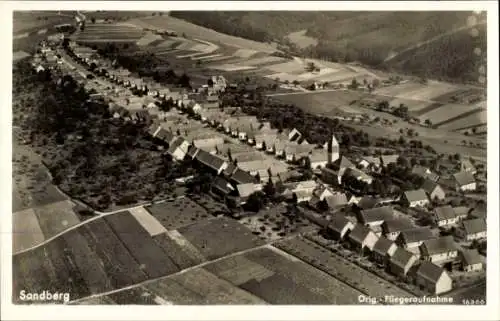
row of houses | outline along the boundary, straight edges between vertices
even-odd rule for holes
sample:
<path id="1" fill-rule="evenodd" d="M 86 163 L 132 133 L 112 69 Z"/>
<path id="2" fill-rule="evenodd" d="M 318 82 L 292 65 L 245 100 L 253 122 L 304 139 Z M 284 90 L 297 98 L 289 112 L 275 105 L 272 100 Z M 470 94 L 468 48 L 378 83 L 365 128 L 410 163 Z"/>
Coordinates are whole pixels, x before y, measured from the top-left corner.
<path id="1" fill-rule="evenodd" d="M 363 254 L 368 254 L 370 258 L 380 266 L 385 266 L 390 273 L 402 278 L 410 278 L 418 285 L 435 294 L 446 292 L 452 289 L 452 279 L 443 267 L 445 263 L 459 260 L 459 264 L 464 271 L 474 271 L 482 269 L 484 260 L 476 250 L 463 250 L 459 251 L 451 236 L 437 238 L 417 228 L 404 232 L 395 240 L 383 236 L 379 236 L 369 227 L 361 223 L 355 223 L 347 217 L 340 215 L 335 215 L 327 226 L 327 230 L 335 239 L 347 242 L 352 249 Z M 418 243 L 419 253 L 412 252 L 408 248 L 413 243 Z M 427 240 L 422 240 L 425 234 L 427 234 Z"/>

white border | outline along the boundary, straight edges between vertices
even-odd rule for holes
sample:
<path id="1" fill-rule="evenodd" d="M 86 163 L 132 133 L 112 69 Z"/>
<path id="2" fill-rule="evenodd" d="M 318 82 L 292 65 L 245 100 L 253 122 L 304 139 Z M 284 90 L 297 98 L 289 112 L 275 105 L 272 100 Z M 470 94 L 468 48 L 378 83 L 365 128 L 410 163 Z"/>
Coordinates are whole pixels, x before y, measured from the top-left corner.
<path id="1" fill-rule="evenodd" d="M 498 5 L 496 1 L 453 1 L 415 2 L 411 1 L 307 2 L 241 2 L 229 1 L 165 2 L 65 1 L 32 1 L 6 2 L 0 1 L 0 14 L 2 25 L 0 29 L 1 49 L 1 99 L 2 104 L 0 120 L 2 135 L 0 135 L 2 162 L 0 168 L 1 189 L 3 200 L 0 204 L 2 217 L 1 250 L 2 255 L 1 274 L 2 287 L 1 292 L 2 320 L 11 319 L 34 320 L 41 319 L 62 320 L 81 319 L 104 320 L 142 319 L 155 320 L 169 319 L 178 320 L 253 320 L 257 319 L 276 320 L 282 319 L 299 320 L 353 319 L 416 320 L 432 319 L 453 320 L 496 320 L 500 318 L 498 305 L 500 292 L 498 275 L 499 257 L 499 188 L 498 180 L 499 174 L 498 143 L 499 139 L 498 60 Z M 487 306 L 340 306 L 226 306 L 222 307 L 212 306 L 197 307 L 191 306 L 146 307 L 140 306 L 16 306 L 11 303 L 11 255 L 12 251 L 11 228 L 11 136 L 12 36 L 12 10 L 117 10 L 118 3 L 121 10 L 151 10 L 162 11 L 187 9 L 226 10 L 363 10 L 377 11 L 442 10 L 466 11 L 481 10 L 488 12 L 488 115 L 488 220 L 489 248 L 487 282 Z"/>

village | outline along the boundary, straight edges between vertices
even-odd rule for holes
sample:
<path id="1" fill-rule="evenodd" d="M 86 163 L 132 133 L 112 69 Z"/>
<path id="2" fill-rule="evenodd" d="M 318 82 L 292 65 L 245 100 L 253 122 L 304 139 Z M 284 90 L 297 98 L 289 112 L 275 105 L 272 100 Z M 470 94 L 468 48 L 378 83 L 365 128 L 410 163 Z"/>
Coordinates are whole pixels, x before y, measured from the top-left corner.
<path id="1" fill-rule="evenodd" d="M 308 134 L 293 128 L 277 129 L 268 121 L 243 113 L 240 107 L 222 106 L 221 96 L 239 86 L 216 74 L 206 84 L 192 90 L 162 86 L 154 81 L 134 74 L 97 54 L 96 50 L 71 42 L 65 47 L 60 39 L 53 38 L 42 44 L 32 63 L 36 73 L 48 69 L 70 75 L 81 82 L 92 96 L 107 101 L 113 117 L 127 122 L 148 124 L 148 133 L 159 149 L 178 163 L 188 159 L 215 178 L 210 183 L 210 196 L 230 208 L 233 216 L 242 220 L 249 219 L 259 211 L 286 204 L 311 220 L 321 231 L 321 242 L 345 254 L 351 261 L 401 285 L 415 293 L 446 294 L 454 289 L 473 284 L 485 277 L 486 263 L 486 214 L 485 191 L 484 168 L 476 168 L 474 161 L 466 158 L 455 160 L 450 174 L 441 175 L 419 162 L 412 164 L 397 153 L 351 157 L 339 144 L 340 138 L 334 134 L 321 145 L 308 142 Z M 388 182 L 387 189 L 396 192 L 377 195 L 379 177 L 387 176 L 401 167 L 408 168 L 405 174 L 418 179 L 414 189 L 406 189 L 401 179 Z"/>

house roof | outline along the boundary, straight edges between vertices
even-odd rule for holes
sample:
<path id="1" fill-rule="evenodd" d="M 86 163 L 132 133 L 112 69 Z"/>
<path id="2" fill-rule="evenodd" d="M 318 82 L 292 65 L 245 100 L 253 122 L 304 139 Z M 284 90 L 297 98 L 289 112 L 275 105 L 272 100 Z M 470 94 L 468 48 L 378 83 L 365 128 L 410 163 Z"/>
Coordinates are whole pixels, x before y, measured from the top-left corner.
<path id="1" fill-rule="evenodd" d="M 441 188 L 439 184 L 436 182 L 430 179 L 425 179 L 425 180 L 421 187 L 426 193 L 431 194 L 437 187 Z"/>
<path id="2" fill-rule="evenodd" d="M 464 186 L 475 182 L 475 178 L 474 177 L 471 173 L 467 172 L 458 172 L 453 175 L 456 181 L 459 185 L 460 186 Z"/>
<path id="3" fill-rule="evenodd" d="M 461 161 L 461 168 L 464 170 L 472 170 L 472 171 L 476 170 L 475 166 L 471 163 L 471 161 L 467 159 L 465 159 Z"/>
<path id="4" fill-rule="evenodd" d="M 315 162 L 328 161 L 328 155 L 326 151 L 322 150 L 313 150 L 311 154 L 308 156 L 311 163 Z"/>
<path id="5" fill-rule="evenodd" d="M 382 207 L 374 208 L 361 211 L 361 219 L 364 224 L 365 224 L 373 222 L 382 221 L 388 220 L 393 218 L 393 211 L 392 207 L 388 206 L 384 206 Z"/>
<path id="6" fill-rule="evenodd" d="M 453 236 L 449 235 L 447 236 L 441 237 L 434 239 L 424 241 L 421 247 L 422 251 L 430 255 L 443 253 L 452 251 L 458 249 L 454 241 Z"/>
<path id="7" fill-rule="evenodd" d="M 393 219 L 387 220 L 383 222 L 382 227 L 384 232 L 387 233 L 399 232 L 412 229 L 415 227 L 410 220 L 402 218 L 397 218 Z"/>
<path id="8" fill-rule="evenodd" d="M 172 153 L 186 141 L 184 138 L 180 137 L 176 137 L 170 144 L 167 152 L 170 153 Z M 183 150 L 183 152 L 187 153 L 188 150 Z"/>
<path id="9" fill-rule="evenodd" d="M 381 255 L 386 255 L 391 246 L 395 243 L 393 242 L 382 236 L 383 237 L 379 237 L 378 241 L 375 244 L 373 250 L 373 252 L 375 252 Z"/>
<path id="10" fill-rule="evenodd" d="M 252 151 L 240 153 L 234 153 L 232 154 L 232 158 L 236 160 L 238 162 L 246 162 L 251 161 L 262 160 L 266 158 L 260 153 L 254 150 Z"/>
<path id="11" fill-rule="evenodd" d="M 378 203 L 380 201 L 376 198 L 371 196 L 364 196 L 357 202 L 356 206 L 364 210 L 370 209 L 375 207 Z"/>
<path id="12" fill-rule="evenodd" d="M 339 168 L 339 169 L 346 168 L 356 168 L 356 167 L 349 159 L 344 156 L 342 156 L 340 161 Z"/>
<path id="13" fill-rule="evenodd" d="M 237 169 L 236 165 L 235 165 L 232 163 L 228 163 L 228 165 L 224 171 L 224 175 L 229 176 L 231 176 Z"/>
<path id="14" fill-rule="evenodd" d="M 329 207 L 330 208 L 332 209 L 338 207 L 343 206 L 348 204 L 348 201 L 346 195 L 343 193 L 336 193 L 333 195 L 329 195 L 325 197 L 325 200 Z"/>
<path id="15" fill-rule="evenodd" d="M 381 157 L 381 161 L 384 166 L 386 166 L 391 163 L 396 163 L 399 157 L 399 155 L 382 155 Z"/>
<path id="16" fill-rule="evenodd" d="M 484 232 L 487 230 L 486 222 L 485 219 L 479 218 L 475 219 L 465 220 L 463 222 L 463 226 L 467 234 L 467 235 L 479 233 Z"/>
<path id="17" fill-rule="evenodd" d="M 417 271 L 417 277 L 424 279 L 433 283 L 436 283 L 439 279 L 444 271 L 443 268 L 440 267 L 433 263 L 428 261 L 424 261 L 419 267 Z"/>
<path id="18" fill-rule="evenodd" d="M 212 187 L 217 189 L 224 193 L 225 194 L 229 194 L 234 190 L 231 185 L 228 181 L 220 177 L 216 177 L 215 181 L 213 182 Z"/>
<path id="19" fill-rule="evenodd" d="M 338 214 L 340 215 L 334 215 L 329 224 L 328 227 L 329 228 L 334 231 L 340 233 L 345 226 L 350 223 L 352 224 L 344 215 Z"/>
<path id="20" fill-rule="evenodd" d="M 456 216 L 456 214 L 453 209 L 450 205 L 446 205 L 446 206 L 439 207 L 434 209 L 434 210 L 437 220 L 441 221 L 443 220 L 447 220 L 454 219 Z"/>
<path id="21" fill-rule="evenodd" d="M 238 184 L 242 184 L 255 183 L 255 177 L 253 176 L 249 173 L 239 168 L 237 168 L 234 172 L 230 178 L 230 179 Z"/>
<path id="22" fill-rule="evenodd" d="M 425 200 L 428 200 L 427 196 L 424 190 L 422 189 L 417 189 L 419 190 L 415 190 L 405 191 L 404 193 L 405 197 L 409 202 Z"/>
<path id="23" fill-rule="evenodd" d="M 371 178 L 373 177 L 358 169 L 354 167 L 350 167 L 348 168 L 347 168 L 344 174 L 345 175 L 351 175 L 357 179 L 360 180 L 370 180 L 374 178 Z"/>
<path id="24" fill-rule="evenodd" d="M 361 159 L 362 160 L 364 160 L 369 163 L 374 165 L 379 166 L 381 165 L 381 161 L 380 158 L 376 157 L 368 156 L 366 156 Z"/>
<path id="25" fill-rule="evenodd" d="M 475 208 L 471 210 L 469 214 L 473 217 L 486 219 L 487 213 L 487 206 L 485 205 L 478 205 L 480 206 L 476 206 Z"/>
<path id="26" fill-rule="evenodd" d="M 237 185 L 237 190 L 240 197 L 247 197 L 253 193 L 254 193 L 255 189 L 255 185 L 252 183 L 248 183 L 246 184 L 241 184 Z"/>
<path id="27" fill-rule="evenodd" d="M 188 151 L 188 156 L 194 159 L 201 150 L 199 148 L 192 146 L 191 146 Z"/>
<path id="28" fill-rule="evenodd" d="M 466 265 L 472 265 L 480 263 L 483 263 L 483 259 L 481 255 L 479 254 L 477 249 L 465 249 L 461 251 L 461 255 L 463 263 Z"/>
<path id="29" fill-rule="evenodd" d="M 163 128 L 161 128 L 158 133 L 157 133 L 155 137 L 164 141 L 168 143 L 170 143 L 173 139 L 175 137 L 170 131 L 166 130 Z"/>
<path id="30" fill-rule="evenodd" d="M 418 227 L 416 228 L 403 231 L 402 231 L 400 235 L 406 243 L 410 243 L 428 240 L 434 238 L 434 236 L 430 228 L 426 227 Z"/>
<path id="31" fill-rule="evenodd" d="M 361 224 L 356 224 L 356 225 L 349 235 L 350 239 L 358 243 L 362 243 L 370 233 L 373 233 L 369 228 Z"/>
<path id="32" fill-rule="evenodd" d="M 332 169 L 326 167 L 322 167 L 324 168 L 321 168 L 321 173 L 324 174 L 324 173 L 334 176 L 338 176 L 338 171 L 336 171 Z"/>
<path id="33" fill-rule="evenodd" d="M 456 216 L 463 217 L 467 216 L 470 211 L 470 208 L 466 206 L 456 206 L 458 207 L 453 207 L 453 211 L 455 212 Z"/>
<path id="34" fill-rule="evenodd" d="M 402 248 L 398 247 L 392 256 L 390 260 L 391 263 L 402 268 L 404 268 L 408 265 L 410 261 L 415 255 L 412 253 Z"/>
<path id="35" fill-rule="evenodd" d="M 195 158 L 201 163 L 215 170 L 219 171 L 226 162 L 224 160 L 217 156 L 203 150 L 200 150 L 196 156 Z"/>

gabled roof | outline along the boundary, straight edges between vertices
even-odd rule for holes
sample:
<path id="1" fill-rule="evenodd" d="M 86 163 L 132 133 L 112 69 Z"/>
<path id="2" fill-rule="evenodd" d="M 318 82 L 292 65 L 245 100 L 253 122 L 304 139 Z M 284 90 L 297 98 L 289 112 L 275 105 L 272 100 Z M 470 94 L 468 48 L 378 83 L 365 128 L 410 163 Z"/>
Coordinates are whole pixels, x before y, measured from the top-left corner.
<path id="1" fill-rule="evenodd" d="M 361 244 L 367 237 L 370 233 L 374 233 L 369 228 L 361 224 L 356 224 L 356 225 L 349 235 L 349 238 L 356 242 Z"/>
<path id="2" fill-rule="evenodd" d="M 348 204 L 348 201 L 346 195 L 343 193 L 335 193 L 334 195 L 330 195 L 325 197 L 325 200 L 329 207 L 330 208 L 332 209 L 338 207 L 343 206 Z"/>
<path id="3" fill-rule="evenodd" d="M 242 184 L 255 183 L 256 181 L 254 176 L 253 176 L 249 173 L 239 168 L 237 168 L 234 172 L 230 178 L 230 179 L 238 184 Z"/>
<path id="4" fill-rule="evenodd" d="M 180 147 L 186 140 L 184 138 L 180 137 L 176 137 L 170 144 L 167 152 L 170 153 L 174 153 L 176 149 Z M 189 151 L 187 150 L 183 150 L 183 152 L 187 153 Z"/>
<path id="5" fill-rule="evenodd" d="M 215 181 L 213 182 L 212 187 L 217 189 L 225 194 L 229 194 L 234 190 L 230 183 L 226 180 L 220 177 L 216 177 Z"/>
<path id="6" fill-rule="evenodd" d="M 404 193 L 405 197 L 409 202 L 425 200 L 428 200 L 427 196 L 424 190 L 423 189 L 419 189 L 417 190 L 405 191 Z"/>
<path id="7" fill-rule="evenodd" d="M 192 146 L 191 146 L 188 151 L 188 156 L 194 159 L 201 150 L 199 148 Z"/>
<path id="8" fill-rule="evenodd" d="M 340 161 L 339 168 L 339 169 L 348 168 L 356 168 L 356 167 L 349 159 L 344 156 L 342 156 Z"/>
<path id="9" fill-rule="evenodd" d="M 384 166 L 386 166 L 390 164 L 391 163 L 396 163 L 398 159 L 401 156 L 397 155 L 382 155 L 381 157 L 381 161 Z"/>
<path id="10" fill-rule="evenodd" d="M 437 187 L 441 188 L 441 186 L 436 182 L 430 179 L 426 179 L 422 185 L 421 187 L 426 193 L 431 194 Z"/>
<path id="11" fill-rule="evenodd" d="M 447 236 L 441 237 L 434 239 L 424 241 L 421 247 L 422 251 L 427 254 L 430 255 L 444 253 L 452 251 L 457 250 L 457 247 L 454 241 L 453 236 L 449 235 Z"/>
<path id="12" fill-rule="evenodd" d="M 469 171 L 475 171 L 476 169 L 474 165 L 472 164 L 470 160 L 466 159 L 465 159 L 461 161 L 461 166 L 462 170 Z"/>
<path id="13" fill-rule="evenodd" d="M 423 241 L 435 238 L 430 228 L 426 227 L 420 227 L 416 228 L 407 230 L 401 232 L 400 237 L 407 243 L 411 243 L 416 242 Z"/>
<path id="14" fill-rule="evenodd" d="M 453 175 L 456 181 L 459 185 L 460 186 L 464 186 L 475 182 L 475 178 L 474 177 L 471 173 L 467 172 L 458 172 Z"/>
<path id="15" fill-rule="evenodd" d="M 224 175 L 229 177 L 229 176 L 233 175 L 233 174 L 237 169 L 236 165 L 235 165 L 232 163 L 228 163 L 228 165 L 224 171 Z"/>
<path id="16" fill-rule="evenodd" d="M 172 141 L 175 136 L 170 131 L 166 130 L 163 128 L 162 127 L 156 135 L 155 138 L 157 138 L 166 142 L 169 143 Z"/>
<path id="17" fill-rule="evenodd" d="M 225 163 L 225 161 L 219 157 L 203 150 L 200 150 L 196 156 L 195 158 L 201 163 L 217 171 L 220 170 Z"/>
<path id="18" fill-rule="evenodd" d="M 485 205 L 478 205 L 472 210 L 471 210 L 469 214 L 473 217 L 486 219 L 487 213 L 487 206 Z"/>
<path id="19" fill-rule="evenodd" d="M 385 233 L 401 232 L 407 230 L 409 230 L 415 228 L 415 227 L 410 220 L 402 218 L 397 218 L 393 219 L 387 220 L 382 224 L 382 227 Z"/>
<path id="20" fill-rule="evenodd" d="M 424 279 L 432 283 L 436 283 L 444 272 L 444 269 L 431 262 L 427 261 L 424 261 L 419 267 L 417 271 L 417 277 Z"/>
<path id="21" fill-rule="evenodd" d="M 389 220 L 393 218 L 393 211 L 392 207 L 388 206 L 384 206 L 382 207 L 374 208 L 361 211 L 361 221 L 365 224 L 373 222 Z"/>
<path id="22" fill-rule="evenodd" d="M 439 207 L 434 209 L 435 214 L 438 221 L 447 220 L 453 219 L 456 218 L 456 215 L 453 209 L 450 205 L 446 205 L 446 206 Z"/>
<path id="23" fill-rule="evenodd" d="M 376 198 L 371 196 L 364 196 L 357 202 L 356 206 L 361 209 L 365 210 L 374 208 L 378 203 L 380 201 Z"/>
<path id="24" fill-rule="evenodd" d="M 393 242 L 382 236 L 383 237 L 379 237 L 378 241 L 375 244 L 373 250 L 373 252 L 375 252 L 378 254 L 383 256 L 386 255 L 391 246 L 395 243 Z"/>
<path id="25" fill-rule="evenodd" d="M 468 236 L 469 235 L 484 232 L 487 230 L 486 222 L 484 219 L 478 218 L 477 219 L 465 220 L 463 223 L 464 228 Z"/>
<path id="26" fill-rule="evenodd" d="M 458 207 L 453 207 L 453 211 L 454 211 L 456 216 L 460 217 L 464 217 L 467 216 L 471 209 L 469 207 L 465 206 L 456 206 Z"/>
<path id="27" fill-rule="evenodd" d="M 360 160 L 362 161 L 364 160 L 370 164 L 377 165 L 375 166 L 379 166 L 381 165 L 381 161 L 380 158 L 376 157 L 369 156 L 365 156 Z"/>
<path id="28" fill-rule="evenodd" d="M 463 263 L 466 265 L 472 265 L 480 263 L 483 263 L 483 259 L 481 255 L 479 254 L 477 249 L 465 249 L 461 251 L 461 255 Z"/>
<path id="29" fill-rule="evenodd" d="M 334 215 L 329 224 L 328 227 L 329 228 L 334 231 L 340 233 L 345 226 L 350 223 L 352 223 L 343 215 L 339 215 Z"/>
<path id="30" fill-rule="evenodd" d="M 237 185 L 237 190 L 240 197 L 247 197 L 253 193 L 255 192 L 255 186 L 253 183 L 250 183 L 246 184 L 241 184 Z"/>
<path id="31" fill-rule="evenodd" d="M 373 178 L 373 177 L 358 169 L 354 167 L 348 167 L 350 168 L 346 168 L 344 175 L 350 175 L 354 177 L 359 180 L 372 180 Z"/>
<path id="32" fill-rule="evenodd" d="M 312 153 L 308 156 L 311 163 L 324 161 L 328 161 L 328 155 L 326 151 L 322 150 L 313 150 Z"/>
<path id="33" fill-rule="evenodd" d="M 415 255 L 412 253 L 402 248 L 398 247 L 394 253 L 390 260 L 391 263 L 399 267 L 404 268 L 408 265 L 410 261 Z"/>

